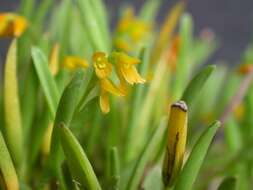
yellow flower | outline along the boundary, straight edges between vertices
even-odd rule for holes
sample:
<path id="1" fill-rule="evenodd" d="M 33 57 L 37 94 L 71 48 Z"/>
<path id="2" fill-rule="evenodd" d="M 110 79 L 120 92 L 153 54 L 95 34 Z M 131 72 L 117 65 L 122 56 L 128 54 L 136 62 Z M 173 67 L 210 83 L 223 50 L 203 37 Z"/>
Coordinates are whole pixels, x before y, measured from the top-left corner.
<path id="1" fill-rule="evenodd" d="M 103 52 L 95 52 L 93 55 L 93 63 L 95 70 L 96 74 L 98 77 L 99 78 L 105 78 L 109 76 L 111 74 L 112 70 L 112 65 L 108 60 L 105 53 Z"/>
<path id="2" fill-rule="evenodd" d="M 74 70 L 78 68 L 82 68 L 84 69 L 88 68 L 89 65 L 86 60 L 78 57 L 72 56 L 68 56 L 64 58 L 63 62 L 63 66 L 68 69 L 70 70 Z"/>
<path id="3" fill-rule="evenodd" d="M 169 187 L 173 186 L 174 183 L 176 178 L 181 170 L 182 165 L 185 151 L 186 140 L 187 136 L 187 125 L 188 121 L 187 106 L 184 101 L 179 101 L 171 105 L 171 107 L 168 126 L 168 135 L 166 151 L 164 159 L 162 172 L 163 180 L 165 187 Z"/>
<path id="4" fill-rule="evenodd" d="M 1 13 L 0 16 L 0 37 L 17 37 L 21 36 L 26 29 L 28 24 L 27 20 L 23 17 L 12 13 Z"/>
<path id="5" fill-rule="evenodd" d="M 122 18 L 119 22 L 116 28 L 116 34 L 114 42 L 115 47 L 119 50 L 123 51 L 128 52 L 139 46 L 141 42 L 145 41 L 144 40 L 148 35 L 150 31 L 150 24 L 143 21 L 139 19 L 134 15 L 134 11 L 132 7 L 129 7 L 131 8 L 126 9 L 125 13 L 124 13 Z"/>
<path id="6" fill-rule="evenodd" d="M 108 93 L 110 93 L 116 96 L 124 96 L 124 93 L 115 85 L 114 85 L 112 81 L 108 78 L 112 72 L 112 64 L 109 62 L 107 57 L 105 53 L 103 52 L 95 52 L 93 55 L 93 67 L 94 65 L 96 75 L 99 79 L 100 90 L 100 94 L 99 99 L 100 107 L 103 113 L 108 113 L 110 110 L 109 97 Z"/>
<path id="7" fill-rule="evenodd" d="M 140 63 L 140 60 L 136 58 L 128 56 L 127 54 L 119 52 L 113 52 L 111 56 L 116 65 L 116 70 L 118 75 L 121 82 L 125 82 L 122 80 L 124 80 L 130 84 L 132 85 L 136 83 L 144 83 L 145 81 L 145 79 L 140 76 L 135 66 L 136 65 Z"/>

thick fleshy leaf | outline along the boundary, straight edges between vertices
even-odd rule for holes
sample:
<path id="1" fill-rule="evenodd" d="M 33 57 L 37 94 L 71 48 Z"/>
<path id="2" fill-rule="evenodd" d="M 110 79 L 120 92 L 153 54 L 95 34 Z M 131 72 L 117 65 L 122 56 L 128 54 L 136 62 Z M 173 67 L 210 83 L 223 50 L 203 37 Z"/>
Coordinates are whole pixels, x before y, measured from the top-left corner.
<path id="1" fill-rule="evenodd" d="M 199 172 L 201 166 L 207 153 L 208 149 L 215 134 L 220 125 L 220 121 L 215 121 L 217 122 L 212 123 L 202 134 L 194 146 L 187 161 L 184 166 L 178 178 L 175 186 L 175 190 L 191 190 L 193 186 L 195 179 L 196 179 Z"/>
<path id="2" fill-rule="evenodd" d="M 192 106 L 191 105 L 195 99 L 196 100 L 206 82 L 211 75 L 215 69 L 216 68 L 215 65 L 210 65 L 212 66 L 208 66 L 203 69 L 195 75 L 186 88 L 181 99 L 185 101 L 186 102 L 188 106 Z"/>
<path id="3" fill-rule="evenodd" d="M 63 150 L 69 167 L 73 178 L 82 185 L 82 188 L 84 188 L 88 190 L 100 190 L 101 188 L 96 176 L 93 170 L 92 166 L 87 157 L 84 151 L 78 141 L 67 127 L 66 128 L 62 122 L 59 127 L 60 129 L 60 137 Z"/>
<path id="4" fill-rule="evenodd" d="M 6 142 L 10 152 L 12 158 L 16 167 L 19 167 L 21 163 L 22 157 L 22 147 L 23 143 L 22 134 L 22 124 L 20 112 L 20 108 L 18 92 L 17 66 L 17 42 L 15 39 L 11 44 L 11 45 L 7 54 L 6 64 L 5 65 L 4 88 L 4 100 L 5 122 L 5 128 Z"/>
<path id="5" fill-rule="evenodd" d="M 69 126 L 72 120 L 74 113 L 81 98 L 83 92 L 81 88 L 83 83 L 84 77 L 84 70 L 80 70 L 75 73 L 75 74 L 73 78 L 67 86 L 64 91 L 60 100 L 55 119 L 54 124 L 52 136 L 50 157 L 49 161 L 51 165 L 55 170 L 59 166 L 60 166 L 62 159 L 61 161 L 60 137 L 59 130 L 58 126 L 62 123 L 64 123 L 68 126 Z"/>

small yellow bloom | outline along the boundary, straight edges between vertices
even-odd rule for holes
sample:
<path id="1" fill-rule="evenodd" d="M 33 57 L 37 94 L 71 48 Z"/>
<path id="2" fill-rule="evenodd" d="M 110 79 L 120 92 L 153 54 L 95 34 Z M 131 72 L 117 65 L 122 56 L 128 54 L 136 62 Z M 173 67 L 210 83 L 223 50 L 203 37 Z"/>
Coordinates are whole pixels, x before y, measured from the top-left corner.
<path id="1" fill-rule="evenodd" d="M 124 53 L 114 52 L 113 52 L 111 56 L 114 61 L 116 65 L 116 70 L 120 80 L 123 82 L 122 80 L 124 79 L 127 82 L 132 85 L 136 83 L 144 83 L 145 81 L 145 79 L 140 76 L 135 66 L 136 65 L 140 63 L 140 60 L 136 58 L 128 56 L 128 55 Z"/>
<path id="2" fill-rule="evenodd" d="M 170 110 L 170 114 L 168 126 L 168 137 L 166 151 L 163 166 L 162 173 L 164 185 L 167 187 L 171 187 L 174 183 L 176 178 L 181 170 L 182 165 L 185 151 L 186 140 L 187 136 L 187 125 L 188 121 L 187 106 L 184 101 L 180 101 L 173 104 L 172 105 Z"/>
<path id="3" fill-rule="evenodd" d="M 112 81 L 108 78 L 112 72 L 112 64 L 109 62 L 107 57 L 105 53 L 103 52 L 95 52 L 93 55 L 93 67 L 94 65 L 96 75 L 99 79 L 100 90 L 100 94 L 99 99 L 100 107 L 103 113 L 108 113 L 110 110 L 109 97 L 108 93 L 110 93 L 116 96 L 124 96 L 124 94 L 121 89 L 114 85 Z"/>
<path id="4" fill-rule="evenodd" d="M 28 24 L 27 20 L 23 17 L 12 13 L 3 13 L 1 14 L 0 15 L 0 37 L 17 37 L 21 36 L 26 29 L 28 25 Z"/>
<path id="5" fill-rule="evenodd" d="M 93 63 L 95 70 L 96 74 L 98 77 L 99 78 L 105 78 L 109 76 L 111 74 L 112 70 L 112 65 L 108 60 L 105 53 L 103 52 L 95 52 L 93 55 Z"/>
<path id="6" fill-rule="evenodd" d="M 87 61 L 84 59 L 78 57 L 72 56 L 68 56 L 64 58 L 63 65 L 64 67 L 70 70 L 74 70 L 78 68 L 82 68 L 84 69 L 88 68 L 89 65 Z"/>

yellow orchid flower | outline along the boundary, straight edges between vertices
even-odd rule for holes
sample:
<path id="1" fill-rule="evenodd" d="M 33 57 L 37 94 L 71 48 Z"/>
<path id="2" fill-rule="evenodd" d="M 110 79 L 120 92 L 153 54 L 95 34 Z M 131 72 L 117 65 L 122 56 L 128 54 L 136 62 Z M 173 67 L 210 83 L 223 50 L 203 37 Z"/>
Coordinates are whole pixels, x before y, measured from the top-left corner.
<path id="1" fill-rule="evenodd" d="M 127 54 L 120 52 L 113 52 L 111 56 L 112 60 L 115 62 L 116 66 L 116 70 L 120 80 L 122 82 L 126 81 L 127 82 L 132 85 L 136 83 L 144 83 L 145 81 L 145 79 L 141 77 L 137 70 L 135 66 L 136 65 L 140 63 L 140 60 L 136 58 L 128 56 Z"/>
<path id="2" fill-rule="evenodd" d="M 100 94 L 99 99 L 100 107 L 103 113 L 108 113 L 110 110 L 109 98 L 108 93 L 110 93 L 116 96 L 124 96 L 124 93 L 115 85 L 113 83 L 108 77 L 111 75 L 112 71 L 112 64 L 109 62 L 107 57 L 105 53 L 103 52 L 95 52 L 93 55 L 92 60 L 93 58 L 93 67 L 94 65 L 96 75 L 99 79 L 100 90 Z"/>
<path id="3" fill-rule="evenodd" d="M 89 65 L 87 61 L 84 59 L 78 57 L 72 56 L 68 56 L 64 58 L 63 62 L 63 66 L 68 69 L 70 70 L 74 70 L 78 68 L 82 68 L 84 69 L 88 68 Z"/>
<path id="4" fill-rule="evenodd" d="M 21 36 L 26 29 L 28 25 L 28 24 L 27 20 L 23 17 L 16 14 L 10 13 L 1 13 L 0 16 L 0 37 L 17 37 Z"/>

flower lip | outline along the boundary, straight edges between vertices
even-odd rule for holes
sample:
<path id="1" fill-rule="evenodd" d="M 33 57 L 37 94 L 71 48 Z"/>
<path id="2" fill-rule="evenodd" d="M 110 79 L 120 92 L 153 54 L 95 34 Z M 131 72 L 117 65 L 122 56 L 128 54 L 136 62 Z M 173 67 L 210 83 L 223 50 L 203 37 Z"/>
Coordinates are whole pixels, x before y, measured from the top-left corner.
<path id="1" fill-rule="evenodd" d="M 170 106 L 172 107 L 176 107 L 184 111 L 185 112 L 187 112 L 188 108 L 185 102 L 183 101 L 179 101 L 177 102 L 176 102 Z"/>

